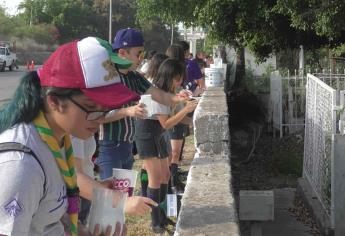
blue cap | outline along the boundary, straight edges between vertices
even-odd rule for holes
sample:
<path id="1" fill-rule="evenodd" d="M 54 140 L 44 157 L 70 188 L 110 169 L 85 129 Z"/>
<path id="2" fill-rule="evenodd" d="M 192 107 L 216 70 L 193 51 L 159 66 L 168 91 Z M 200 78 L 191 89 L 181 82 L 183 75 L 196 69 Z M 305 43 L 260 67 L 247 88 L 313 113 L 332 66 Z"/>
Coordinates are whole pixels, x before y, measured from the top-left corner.
<path id="1" fill-rule="evenodd" d="M 132 47 L 139 47 L 144 46 L 144 40 L 141 32 L 135 29 L 131 28 L 125 28 L 127 29 L 122 29 L 117 32 L 115 38 L 114 37 L 114 42 L 112 45 L 113 49 L 127 48 Z"/>

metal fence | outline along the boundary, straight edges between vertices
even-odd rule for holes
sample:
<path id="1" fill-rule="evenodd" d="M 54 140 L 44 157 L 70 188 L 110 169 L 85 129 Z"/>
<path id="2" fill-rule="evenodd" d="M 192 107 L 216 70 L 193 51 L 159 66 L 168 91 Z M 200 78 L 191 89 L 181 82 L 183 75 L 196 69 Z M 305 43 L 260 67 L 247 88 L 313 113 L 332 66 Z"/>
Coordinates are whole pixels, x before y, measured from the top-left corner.
<path id="1" fill-rule="evenodd" d="M 320 202 L 326 211 L 331 217 L 332 213 L 332 173 L 331 169 L 332 143 L 332 135 L 336 133 L 337 129 L 337 117 L 336 113 L 337 101 L 337 90 L 331 87 L 318 78 L 313 75 L 308 74 L 307 78 L 306 95 L 305 131 L 304 148 L 303 177 L 307 179 L 314 190 Z"/>
<path id="2" fill-rule="evenodd" d="M 307 76 L 303 70 L 296 70 L 292 75 L 288 72 L 285 76 L 280 75 L 279 72 L 273 72 L 270 77 L 270 95 L 269 114 L 268 116 L 272 123 L 273 128 L 280 131 L 280 137 L 283 137 L 284 133 L 292 133 L 303 130 L 305 125 L 305 100 Z M 313 74 L 323 82 L 336 90 L 345 90 L 345 72 L 340 74 L 338 70 L 334 73 L 324 70 L 320 72 L 316 71 Z"/>
<path id="3" fill-rule="evenodd" d="M 305 93 L 306 75 L 301 71 L 297 72 L 297 70 L 293 76 L 288 75 L 286 76 L 282 76 L 277 72 L 272 73 L 270 77 L 270 103 L 269 116 L 272 122 L 273 128 L 280 131 L 280 137 L 283 137 L 283 133 L 293 133 L 300 130 L 303 130 L 304 126 L 305 104 Z"/>

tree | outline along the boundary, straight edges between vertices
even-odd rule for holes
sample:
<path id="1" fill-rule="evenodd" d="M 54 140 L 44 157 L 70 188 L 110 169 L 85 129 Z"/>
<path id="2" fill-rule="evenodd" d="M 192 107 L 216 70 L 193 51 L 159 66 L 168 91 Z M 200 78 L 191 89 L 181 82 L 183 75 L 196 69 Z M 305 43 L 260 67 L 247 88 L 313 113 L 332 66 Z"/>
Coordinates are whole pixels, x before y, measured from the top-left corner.
<path id="1" fill-rule="evenodd" d="M 249 0 L 206 0 L 192 1 L 174 0 L 172 5 L 166 6 L 159 1 L 147 0 L 137 0 L 139 8 L 138 10 L 140 19 L 145 19 L 151 15 L 157 15 L 165 21 L 168 21 L 171 17 L 176 21 L 183 22 L 190 25 L 198 25 L 206 28 L 209 34 L 214 38 L 221 42 L 234 46 L 237 51 L 240 58 L 244 47 L 248 48 L 256 55 L 257 59 L 262 61 L 272 53 L 276 53 L 286 49 L 297 49 L 300 45 L 304 45 L 305 49 L 319 48 L 323 46 L 339 46 L 344 40 L 344 7 L 345 3 L 341 0 L 329 1 L 301 0 L 259 0 L 255 1 Z M 244 68 L 242 63 L 239 67 Z M 335 25 L 331 22 L 337 22 Z M 314 2 L 322 2 L 317 4 Z"/>
<path id="2" fill-rule="evenodd" d="M 59 35 L 59 42 L 62 43 L 92 35 L 102 38 L 108 38 L 109 12 L 109 0 L 24 0 L 20 6 L 23 11 L 22 15 L 25 19 L 27 25 L 41 25 L 53 24 L 58 29 Z M 155 18 L 141 24 L 137 22 L 135 16 L 137 12 L 136 0 L 113 0 L 112 29 L 114 33 L 121 28 L 132 27 L 142 29 L 149 49 L 154 49 L 164 51 L 169 44 L 169 32 L 159 18 Z"/>
<path id="3" fill-rule="evenodd" d="M 138 8 L 137 17 L 138 21 L 142 23 L 146 22 L 158 17 L 160 19 L 167 25 L 171 28 L 171 38 L 170 43 L 172 44 L 174 40 L 174 29 L 178 22 L 192 23 L 192 14 L 194 10 L 193 5 L 194 7 L 196 1 L 184 0 L 186 1 L 176 0 L 172 0 L 168 1 L 162 0 L 143 0 L 145 1 L 136 0 Z"/>
<path id="4" fill-rule="evenodd" d="M 319 1 L 305 0 L 277 0 L 276 10 L 280 13 L 283 14 L 290 18 L 292 27 L 302 31 L 311 31 L 315 32 L 317 36 L 326 38 L 330 48 L 334 49 L 336 54 L 344 54 L 345 50 L 345 21 L 344 23 L 345 15 L 345 2 L 341 0 L 326 1 L 324 0 Z"/>

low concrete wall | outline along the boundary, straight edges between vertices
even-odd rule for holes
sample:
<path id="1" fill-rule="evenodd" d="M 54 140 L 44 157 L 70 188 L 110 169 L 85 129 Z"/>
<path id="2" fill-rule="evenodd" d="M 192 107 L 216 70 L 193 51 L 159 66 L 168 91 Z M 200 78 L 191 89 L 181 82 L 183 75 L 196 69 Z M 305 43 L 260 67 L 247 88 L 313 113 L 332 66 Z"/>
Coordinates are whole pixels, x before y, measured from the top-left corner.
<path id="1" fill-rule="evenodd" d="M 213 236 L 229 235 L 234 236 L 240 235 L 235 201 L 232 190 L 231 181 L 230 152 L 230 140 L 228 120 L 228 112 L 226 98 L 222 88 L 209 88 L 204 94 L 194 114 L 194 127 L 195 143 L 197 152 L 191 165 L 184 194 L 182 200 L 182 205 L 176 228 L 175 235 L 178 236 L 202 235 Z"/>

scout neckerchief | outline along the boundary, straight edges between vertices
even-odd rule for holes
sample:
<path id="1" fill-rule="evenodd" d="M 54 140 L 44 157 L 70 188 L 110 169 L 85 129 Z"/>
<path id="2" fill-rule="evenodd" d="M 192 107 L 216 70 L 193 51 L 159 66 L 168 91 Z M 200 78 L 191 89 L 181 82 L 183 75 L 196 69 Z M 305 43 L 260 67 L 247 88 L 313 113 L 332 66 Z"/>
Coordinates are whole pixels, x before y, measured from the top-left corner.
<path id="1" fill-rule="evenodd" d="M 70 217 L 71 223 L 71 232 L 72 236 L 76 236 L 78 233 L 77 227 L 78 223 L 79 193 L 77 182 L 76 175 L 74 167 L 74 160 L 73 151 L 69 135 L 65 135 L 64 138 L 65 155 L 66 161 L 62 155 L 57 140 L 53 137 L 53 132 L 50 128 L 48 123 L 44 116 L 42 110 L 39 115 L 33 122 L 39 134 L 41 139 L 47 144 L 55 159 L 58 165 L 61 175 L 62 175 L 67 188 L 68 207 L 67 211 Z"/>

